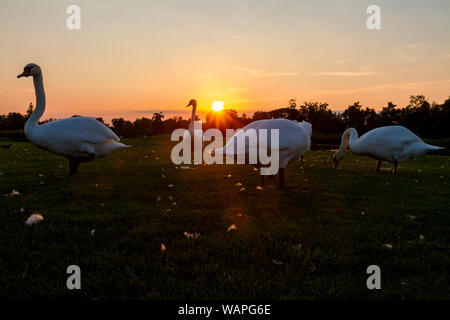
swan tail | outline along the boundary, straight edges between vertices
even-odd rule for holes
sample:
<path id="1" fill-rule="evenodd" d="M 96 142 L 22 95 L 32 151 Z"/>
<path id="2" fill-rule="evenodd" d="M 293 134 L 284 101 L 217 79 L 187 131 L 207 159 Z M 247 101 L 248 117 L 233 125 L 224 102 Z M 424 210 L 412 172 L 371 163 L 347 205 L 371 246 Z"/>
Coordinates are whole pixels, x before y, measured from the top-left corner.
<path id="1" fill-rule="evenodd" d="M 130 145 L 126 145 L 120 142 L 112 140 L 108 141 L 100 144 L 95 145 L 95 152 L 98 158 L 99 157 L 103 157 L 118 150 L 131 147 Z"/>
<path id="2" fill-rule="evenodd" d="M 428 144 L 426 144 L 427 151 L 442 150 L 446 149 L 445 147 L 441 147 Z"/>

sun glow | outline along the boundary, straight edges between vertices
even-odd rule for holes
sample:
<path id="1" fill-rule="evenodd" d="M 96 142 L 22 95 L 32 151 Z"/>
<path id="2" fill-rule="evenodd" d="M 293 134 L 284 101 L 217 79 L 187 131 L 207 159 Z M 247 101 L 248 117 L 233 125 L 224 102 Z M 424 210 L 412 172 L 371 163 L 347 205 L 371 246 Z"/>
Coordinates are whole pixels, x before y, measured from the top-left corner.
<path id="1" fill-rule="evenodd" d="M 223 110 L 224 106 L 224 102 L 222 101 L 214 101 L 212 104 L 212 109 L 217 112 Z"/>

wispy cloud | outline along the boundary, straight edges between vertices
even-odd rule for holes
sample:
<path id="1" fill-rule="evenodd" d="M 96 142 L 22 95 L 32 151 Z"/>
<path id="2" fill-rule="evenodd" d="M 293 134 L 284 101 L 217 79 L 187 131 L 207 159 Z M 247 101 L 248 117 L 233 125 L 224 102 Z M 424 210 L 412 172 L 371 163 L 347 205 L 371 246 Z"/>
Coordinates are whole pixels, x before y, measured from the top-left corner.
<path id="1" fill-rule="evenodd" d="M 243 92 L 248 90 L 245 88 L 231 88 L 231 89 L 227 91 L 232 92 Z"/>
<path id="2" fill-rule="evenodd" d="M 311 76 L 343 76 L 348 77 L 361 76 L 365 76 L 375 74 L 374 72 L 366 71 L 351 72 L 347 71 L 331 71 L 329 72 L 319 72 L 311 73 Z"/>
<path id="3" fill-rule="evenodd" d="M 429 53 L 425 53 L 424 51 L 428 45 L 425 43 L 406 43 L 399 46 L 393 49 L 393 53 L 395 57 L 396 57 L 403 62 L 410 63 L 416 63 L 429 57 Z"/>
<path id="4" fill-rule="evenodd" d="M 230 88 L 230 89 L 218 91 L 211 92 L 207 93 L 211 96 L 216 97 L 221 96 L 225 96 L 230 94 L 240 92 L 244 92 L 248 90 L 245 88 Z"/>
<path id="5" fill-rule="evenodd" d="M 450 84 L 450 79 L 445 80 L 427 81 L 415 82 L 393 83 L 387 83 L 369 86 L 354 88 L 339 90 L 327 90 L 307 92 L 304 93 L 317 95 L 320 94 L 332 95 L 347 94 L 357 93 L 364 92 L 370 92 L 388 89 L 388 88 L 401 89 L 408 89 L 412 87 L 421 87 L 441 85 L 445 85 Z"/>
<path id="6" fill-rule="evenodd" d="M 243 40 L 245 39 L 241 36 L 236 34 L 220 33 L 216 33 L 215 35 L 219 37 L 223 37 L 228 38 L 239 40 Z"/>
<path id="7" fill-rule="evenodd" d="M 245 72 L 255 77 L 259 78 L 280 77 L 291 77 L 296 76 L 299 74 L 295 72 L 269 72 L 261 70 L 245 68 L 243 67 L 236 67 L 235 69 L 239 71 Z"/>
<path id="8" fill-rule="evenodd" d="M 417 48 L 418 47 L 426 45 L 425 43 L 406 43 L 408 44 L 404 44 L 399 47 L 401 47 L 405 49 L 412 50 Z"/>

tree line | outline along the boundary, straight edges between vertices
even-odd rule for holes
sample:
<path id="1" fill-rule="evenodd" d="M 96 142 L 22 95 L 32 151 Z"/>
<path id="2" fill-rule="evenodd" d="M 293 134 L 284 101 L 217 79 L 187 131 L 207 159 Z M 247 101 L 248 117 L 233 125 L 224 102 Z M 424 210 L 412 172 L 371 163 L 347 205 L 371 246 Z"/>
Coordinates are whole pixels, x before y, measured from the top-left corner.
<path id="1" fill-rule="evenodd" d="M 361 134 L 377 127 L 389 125 L 403 125 L 421 137 L 438 138 L 450 138 L 450 96 L 441 104 L 434 102 L 430 104 L 423 95 L 411 96 L 408 106 L 400 107 L 390 102 L 377 113 L 373 108 L 363 107 L 358 101 L 349 106 L 341 113 L 332 111 L 327 103 L 315 102 L 305 102 L 299 105 L 295 99 L 290 99 L 287 106 L 268 111 L 257 111 L 250 117 L 245 114 L 239 115 L 235 109 L 226 109 L 219 112 L 209 112 L 206 116 L 206 120 L 203 124 L 203 129 L 217 128 L 223 131 L 228 128 L 235 129 L 242 127 L 253 121 L 265 119 L 282 118 L 293 120 L 310 122 L 315 130 L 324 134 L 341 133 L 348 127 L 353 127 Z M 133 122 L 122 118 L 114 118 L 108 126 L 121 137 L 143 137 L 161 134 L 169 133 L 178 128 L 188 128 L 189 121 L 178 116 L 165 119 L 163 113 L 153 113 L 152 118 L 141 117 Z M 22 130 L 25 123 L 33 111 L 33 107 L 31 103 L 24 115 L 14 112 L 4 115 L 0 115 L 0 130 Z M 39 123 L 49 122 L 56 119 L 48 119 Z M 105 123 L 102 118 L 97 118 L 100 122 Z"/>

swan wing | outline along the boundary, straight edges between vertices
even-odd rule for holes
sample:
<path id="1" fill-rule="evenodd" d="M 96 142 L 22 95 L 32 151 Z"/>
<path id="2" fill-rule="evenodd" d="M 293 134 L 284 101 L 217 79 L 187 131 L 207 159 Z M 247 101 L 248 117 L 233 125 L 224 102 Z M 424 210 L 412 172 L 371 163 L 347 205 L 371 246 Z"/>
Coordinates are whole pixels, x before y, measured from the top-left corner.
<path id="1" fill-rule="evenodd" d="M 259 137 L 259 130 L 264 129 L 268 130 L 277 129 L 279 130 L 279 145 L 278 150 L 280 151 L 298 148 L 299 143 L 304 140 L 305 142 L 305 151 L 309 146 L 307 143 L 308 131 L 304 128 L 293 121 L 285 119 L 270 119 L 266 120 L 262 120 L 254 121 L 235 133 L 229 140 L 224 148 L 216 149 L 216 152 L 224 152 L 230 154 L 240 154 L 249 152 L 249 146 L 246 142 L 244 147 L 238 143 L 240 137 L 246 133 L 250 129 L 254 129 Z M 268 131 L 267 136 L 269 137 L 267 146 L 269 150 L 271 146 L 270 132 Z M 227 149 L 231 144 L 234 144 L 234 151 Z M 239 150 L 236 148 L 240 147 Z"/>
<path id="2" fill-rule="evenodd" d="M 110 129 L 107 126 L 93 118 L 87 117 L 74 117 L 71 118 L 59 120 L 42 125 L 41 126 L 44 131 L 46 136 L 60 137 L 67 142 L 73 141 L 90 143 L 93 144 L 98 144 L 109 140 L 120 141 L 120 138 Z"/>
<path id="3" fill-rule="evenodd" d="M 423 142 L 419 137 L 406 128 L 401 126 L 385 126 L 387 127 L 382 127 L 372 130 L 360 137 L 361 143 L 368 144 L 383 146 L 391 148 L 400 149 L 409 144 L 419 142 Z"/>
<path id="4" fill-rule="evenodd" d="M 422 146 L 425 145 L 422 140 L 408 129 L 401 126 L 385 126 L 387 127 L 382 127 L 372 130 L 360 137 L 356 145 L 354 146 L 357 153 L 370 155 L 378 159 L 386 160 L 391 162 L 397 160 L 397 161 L 405 159 L 414 154 L 422 152 Z"/>

